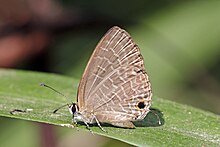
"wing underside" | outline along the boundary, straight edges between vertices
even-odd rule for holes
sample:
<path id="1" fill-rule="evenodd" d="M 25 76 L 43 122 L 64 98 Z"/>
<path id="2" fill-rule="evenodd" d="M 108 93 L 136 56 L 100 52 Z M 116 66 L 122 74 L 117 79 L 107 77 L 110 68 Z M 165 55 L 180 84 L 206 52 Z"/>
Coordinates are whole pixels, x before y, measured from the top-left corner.
<path id="1" fill-rule="evenodd" d="M 141 119 L 148 113 L 150 105 L 151 95 L 152 97 L 151 86 L 149 80 L 144 67 L 144 62 L 139 49 L 137 45 L 133 41 L 128 33 L 122 29 L 118 27 L 114 27 L 109 30 L 101 40 L 97 46 L 91 57 L 85 70 L 78 89 L 78 103 L 80 111 L 84 111 L 95 114 L 100 122 L 106 122 L 110 120 L 112 122 L 134 120 Z"/>

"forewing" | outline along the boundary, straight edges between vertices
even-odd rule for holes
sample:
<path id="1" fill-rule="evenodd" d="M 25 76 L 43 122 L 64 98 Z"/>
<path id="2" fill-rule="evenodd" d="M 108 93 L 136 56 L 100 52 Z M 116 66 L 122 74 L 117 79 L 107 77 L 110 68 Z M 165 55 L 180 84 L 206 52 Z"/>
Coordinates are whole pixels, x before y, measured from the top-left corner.
<path id="1" fill-rule="evenodd" d="M 119 37 L 120 28 L 116 27 L 113 27 L 105 34 L 96 47 L 93 53 L 90 58 L 88 63 L 85 69 L 78 88 L 77 100 L 80 109 L 87 107 L 88 101 L 86 101 L 92 97 L 88 97 L 88 96 L 99 84 L 106 76 L 110 71 L 111 73 L 113 69 L 107 68 L 109 69 L 105 68 L 110 65 L 115 65 L 115 63 L 114 63 L 117 58 L 113 56 L 114 54 L 110 48 L 116 44 Z M 111 57 L 111 60 L 108 58 Z"/>

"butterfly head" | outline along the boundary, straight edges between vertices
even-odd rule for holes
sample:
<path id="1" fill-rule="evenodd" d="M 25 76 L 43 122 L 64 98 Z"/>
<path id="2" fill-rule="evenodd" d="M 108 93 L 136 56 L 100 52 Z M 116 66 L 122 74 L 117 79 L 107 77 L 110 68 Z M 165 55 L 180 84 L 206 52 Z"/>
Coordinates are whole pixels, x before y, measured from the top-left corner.
<path id="1" fill-rule="evenodd" d="M 79 111 L 78 105 L 75 103 L 73 103 L 69 105 L 68 104 L 69 112 L 74 115 L 75 113 Z"/>

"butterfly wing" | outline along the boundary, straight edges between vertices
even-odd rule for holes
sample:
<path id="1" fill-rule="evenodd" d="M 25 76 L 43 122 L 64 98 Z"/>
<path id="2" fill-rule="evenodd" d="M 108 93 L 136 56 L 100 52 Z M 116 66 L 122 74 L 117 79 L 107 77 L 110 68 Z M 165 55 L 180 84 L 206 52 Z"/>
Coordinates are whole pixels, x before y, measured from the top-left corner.
<path id="1" fill-rule="evenodd" d="M 110 48 L 113 40 L 114 39 L 118 38 L 116 30 L 120 28 L 116 27 L 113 27 L 105 34 L 96 47 L 88 62 L 88 63 L 85 69 L 82 77 L 80 81 L 80 83 L 78 87 L 77 100 L 79 108 L 82 109 L 88 106 L 87 100 L 89 99 L 88 95 L 97 87 L 98 83 L 100 83 L 103 79 L 108 73 L 104 71 L 101 71 L 103 66 L 108 66 L 108 60 L 107 55 L 112 57 L 111 52 L 110 52 L 106 54 L 106 52 L 105 48 Z M 99 76 L 99 77 L 97 76 L 98 74 Z M 102 66 L 101 66 L 100 65 L 102 64 Z"/>
<path id="2" fill-rule="evenodd" d="M 96 118 L 101 122 L 115 123 L 120 122 L 127 122 L 136 120 L 144 118 L 149 111 L 150 103 L 152 94 L 151 90 L 151 86 L 147 75 L 144 68 L 144 62 L 138 47 L 131 38 L 131 37 L 127 32 L 122 29 L 118 27 L 113 27 L 108 31 L 98 44 L 89 61 L 87 66 L 85 70 L 78 89 L 78 102 L 79 108 L 81 112 L 86 112 L 95 114 Z"/>

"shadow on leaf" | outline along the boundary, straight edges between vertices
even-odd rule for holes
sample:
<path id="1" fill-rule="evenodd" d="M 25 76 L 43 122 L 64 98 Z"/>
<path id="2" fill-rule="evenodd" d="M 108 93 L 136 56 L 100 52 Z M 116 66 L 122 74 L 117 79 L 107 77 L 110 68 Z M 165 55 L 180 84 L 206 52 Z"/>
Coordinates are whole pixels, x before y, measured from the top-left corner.
<path id="1" fill-rule="evenodd" d="M 163 113 L 158 109 L 154 108 L 150 108 L 150 111 L 144 119 L 140 121 L 132 122 L 134 123 L 136 127 L 155 127 L 164 125 L 165 121 L 163 118 Z"/>

